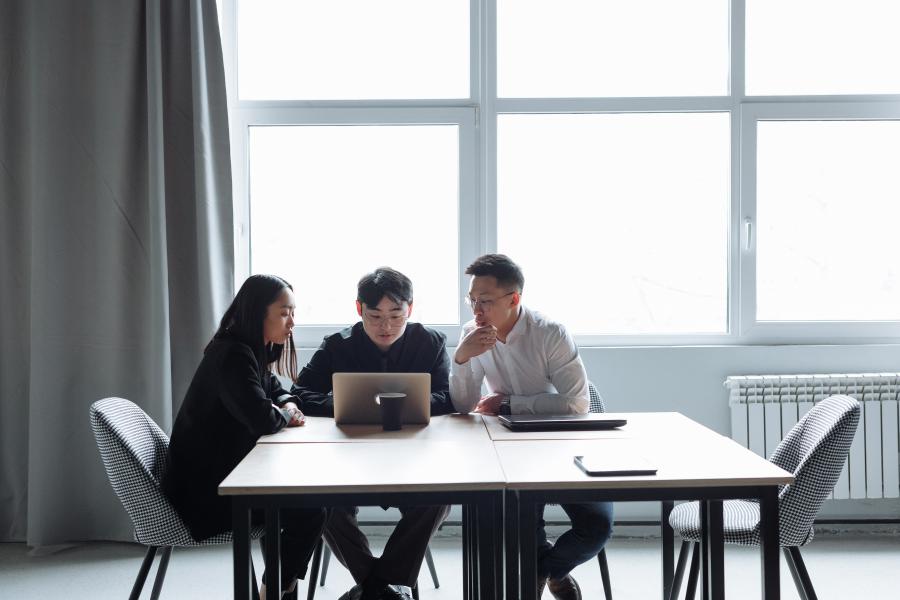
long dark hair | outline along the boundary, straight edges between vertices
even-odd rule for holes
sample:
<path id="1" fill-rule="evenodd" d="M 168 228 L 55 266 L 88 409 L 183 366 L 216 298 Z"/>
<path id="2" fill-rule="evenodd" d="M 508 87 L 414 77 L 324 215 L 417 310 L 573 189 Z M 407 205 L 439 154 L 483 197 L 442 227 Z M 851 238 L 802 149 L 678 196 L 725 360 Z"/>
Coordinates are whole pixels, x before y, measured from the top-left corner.
<path id="1" fill-rule="evenodd" d="M 226 311 L 212 340 L 230 337 L 235 338 L 249 346 L 252 350 L 260 367 L 270 367 L 275 362 L 275 372 L 294 381 L 297 377 L 296 351 L 292 335 L 287 337 L 287 344 L 265 344 L 263 327 L 269 305 L 273 303 L 285 288 L 293 290 L 292 286 L 280 277 L 271 275 L 257 274 L 249 277 L 243 284 L 229 307 Z"/>

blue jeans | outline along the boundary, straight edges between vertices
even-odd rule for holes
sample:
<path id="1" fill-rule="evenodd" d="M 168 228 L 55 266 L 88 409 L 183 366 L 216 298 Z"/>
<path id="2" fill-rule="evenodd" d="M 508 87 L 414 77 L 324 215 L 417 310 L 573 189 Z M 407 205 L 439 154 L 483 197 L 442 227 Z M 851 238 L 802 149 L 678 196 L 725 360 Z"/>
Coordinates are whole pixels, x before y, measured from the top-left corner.
<path id="1" fill-rule="evenodd" d="M 613 502 L 591 502 L 590 503 L 562 504 L 561 506 L 571 520 L 572 528 L 559 537 L 553 545 L 546 538 L 545 523 L 543 518 L 544 506 L 539 506 L 539 514 L 537 534 L 538 576 L 561 579 L 577 566 L 597 556 L 611 536 L 613 525 Z"/>

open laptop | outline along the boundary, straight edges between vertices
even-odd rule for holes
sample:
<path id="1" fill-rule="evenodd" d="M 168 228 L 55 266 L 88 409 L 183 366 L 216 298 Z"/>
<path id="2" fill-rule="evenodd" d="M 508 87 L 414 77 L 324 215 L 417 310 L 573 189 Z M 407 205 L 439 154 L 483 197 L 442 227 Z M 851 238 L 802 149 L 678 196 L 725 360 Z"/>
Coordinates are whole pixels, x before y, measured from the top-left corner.
<path id="1" fill-rule="evenodd" d="M 590 413 L 586 414 L 548 415 L 523 414 L 517 415 L 502 415 L 498 417 L 499 422 L 512 431 L 552 431 L 575 430 L 601 430 L 621 427 L 627 424 L 627 419 L 610 417 L 601 413 Z"/>
<path id="2" fill-rule="evenodd" d="M 332 378 L 333 390 L 334 420 L 337 425 L 354 424 L 381 424 L 381 409 L 374 398 L 379 392 L 401 392 L 406 394 L 401 417 L 401 424 L 428 424 L 430 419 L 431 395 L 431 373 L 356 373 L 336 372 Z"/>

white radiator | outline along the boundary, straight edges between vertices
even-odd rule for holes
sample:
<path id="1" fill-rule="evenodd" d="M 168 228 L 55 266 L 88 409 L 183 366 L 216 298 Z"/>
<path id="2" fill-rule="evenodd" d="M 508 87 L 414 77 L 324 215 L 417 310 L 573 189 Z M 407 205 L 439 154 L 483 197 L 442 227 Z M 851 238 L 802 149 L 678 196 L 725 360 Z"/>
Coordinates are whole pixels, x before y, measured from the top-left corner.
<path id="1" fill-rule="evenodd" d="M 816 402 L 835 394 L 849 395 L 861 403 L 860 421 L 848 458 L 832 495 L 835 499 L 858 498 L 900 498 L 900 445 L 898 433 L 898 397 L 900 393 L 900 373 L 878 373 L 873 374 L 760 375 L 756 376 L 729 376 L 724 383 L 729 390 L 729 403 L 731 408 L 732 438 L 761 456 L 768 457 L 785 434 Z"/>

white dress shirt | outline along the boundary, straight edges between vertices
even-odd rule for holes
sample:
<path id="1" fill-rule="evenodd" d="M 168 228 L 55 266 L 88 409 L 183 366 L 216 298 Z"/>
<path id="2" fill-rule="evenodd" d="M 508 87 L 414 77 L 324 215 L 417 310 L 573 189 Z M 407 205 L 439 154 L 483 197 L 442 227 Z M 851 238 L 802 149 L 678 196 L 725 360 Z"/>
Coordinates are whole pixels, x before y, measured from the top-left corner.
<path id="1" fill-rule="evenodd" d="M 573 339 L 562 325 L 520 305 L 519 317 L 504 343 L 498 339 L 493 348 L 461 365 L 451 360 L 450 390 L 452 403 L 459 413 L 469 413 L 481 399 L 482 382 L 486 382 L 489 393 L 500 393 L 510 397 L 511 414 L 583 414 L 589 411 L 589 397 L 586 372 Z M 474 320 L 464 324 L 461 338 L 476 327 Z"/>

